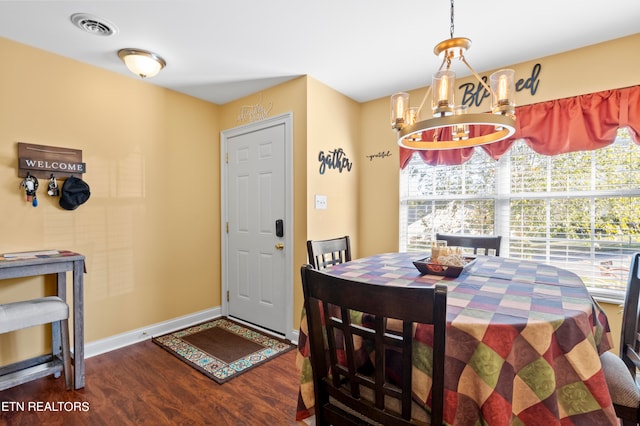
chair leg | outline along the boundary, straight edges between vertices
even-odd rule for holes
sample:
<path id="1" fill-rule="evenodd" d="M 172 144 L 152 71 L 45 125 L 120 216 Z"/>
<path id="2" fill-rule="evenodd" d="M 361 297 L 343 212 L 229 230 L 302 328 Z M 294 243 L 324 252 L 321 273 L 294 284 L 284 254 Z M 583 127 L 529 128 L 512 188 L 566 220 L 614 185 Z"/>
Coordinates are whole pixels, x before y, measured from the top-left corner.
<path id="1" fill-rule="evenodd" d="M 53 358 L 56 359 L 62 359 L 61 349 L 63 345 L 61 341 L 61 321 L 56 321 L 51 323 L 51 327 L 52 343 L 51 345 Z M 56 379 L 60 377 L 61 373 L 57 372 L 54 376 Z"/>
<path id="2" fill-rule="evenodd" d="M 69 343 L 69 332 L 68 319 L 60 320 L 60 328 L 62 344 L 62 353 L 63 357 L 64 371 L 66 387 L 68 390 L 73 388 L 73 373 L 71 370 L 70 341 Z"/>

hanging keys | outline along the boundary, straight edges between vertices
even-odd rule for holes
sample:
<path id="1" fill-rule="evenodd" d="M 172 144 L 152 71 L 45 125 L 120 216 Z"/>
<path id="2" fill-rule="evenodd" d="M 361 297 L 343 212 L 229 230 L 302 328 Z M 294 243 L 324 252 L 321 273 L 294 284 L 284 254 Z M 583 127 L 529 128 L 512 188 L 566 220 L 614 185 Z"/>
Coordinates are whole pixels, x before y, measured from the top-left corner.
<path id="1" fill-rule="evenodd" d="M 27 175 L 23 181 L 22 181 L 20 186 L 25 190 L 26 196 L 26 201 L 31 202 L 34 207 L 37 207 L 38 203 L 36 196 L 36 192 L 39 185 L 38 180 L 35 176 L 30 175 L 28 172 Z"/>
<path id="2" fill-rule="evenodd" d="M 58 196 L 60 195 L 60 191 L 56 180 L 53 174 L 51 174 L 48 185 L 48 190 L 47 192 L 49 196 Z"/>

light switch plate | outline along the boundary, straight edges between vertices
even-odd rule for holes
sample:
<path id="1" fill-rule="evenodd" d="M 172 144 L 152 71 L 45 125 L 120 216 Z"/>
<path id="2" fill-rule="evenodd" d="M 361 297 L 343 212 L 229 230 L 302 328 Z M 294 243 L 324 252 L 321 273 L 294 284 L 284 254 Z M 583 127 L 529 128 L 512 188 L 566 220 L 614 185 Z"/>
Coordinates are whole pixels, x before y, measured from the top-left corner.
<path id="1" fill-rule="evenodd" d="M 318 209 L 327 209 L 327 196 L 325 195 L 315 195 L 315 208 Z"/>

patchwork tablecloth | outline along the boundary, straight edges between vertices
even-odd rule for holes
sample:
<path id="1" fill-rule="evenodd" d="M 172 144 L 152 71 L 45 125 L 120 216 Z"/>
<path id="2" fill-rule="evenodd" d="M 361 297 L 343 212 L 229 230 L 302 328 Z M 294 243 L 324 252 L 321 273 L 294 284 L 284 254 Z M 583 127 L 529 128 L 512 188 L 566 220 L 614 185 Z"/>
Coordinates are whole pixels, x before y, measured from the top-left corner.
<path id="1" fill-rule="evenodd" d="M 448 289 L 445 389 L 445 421 L 452 425 L 609 425 L 617 423 L 598 355 L 612 348 L 609 326 L 605 314 L 591 297 L 580 278 L 571 272 L 548 265 L 508 258 L 479 256 L 474 264 L 457 278 L 419 274 L 411 262 L 428 255 L 413 252 L 383 254 L 355 260 L 327 269 L 333 275 L 374 283 L 400 286 L 446 284 Z M 301 377 L 297 421 L 313 415 L 314 396 L 311 369 L 308 357 L 306 319 L 303 315 L 300 331 L 297 362 Z M 413 388 L 417 399 L 427 403 L 431 380 L 420 359 L 413 359 Z M 429 339 L 418 325 L 415 336 L 416 345 L 426 345 Z"/>

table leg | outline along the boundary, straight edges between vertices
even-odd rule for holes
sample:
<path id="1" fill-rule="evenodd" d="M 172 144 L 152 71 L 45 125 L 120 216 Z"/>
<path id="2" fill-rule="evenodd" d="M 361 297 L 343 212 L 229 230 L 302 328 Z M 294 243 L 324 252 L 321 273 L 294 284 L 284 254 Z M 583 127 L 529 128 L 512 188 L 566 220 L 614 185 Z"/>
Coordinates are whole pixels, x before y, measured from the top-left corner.
<path id="1" fill-rule="evenodd" d="M 62 359 L 62 352 L 61 348 L 62 342 L 61 343 L 60 324 L 58 323 L 53 323 L 51 327 L 52 331 L 52 352 L 55 360 L 56 357 Z M 67 302 L 66 293 L 66 272 L 60 272 L 56 274 L 56 293 L 63 301 Z M 54 376 L 59 377 L 59 373 Z"/>
<path id="2" fill-rule="evenodd" d="M 84 260 L 74 261 L 73 278 L 73 290 L 74 310 L 73 314 L 74 322 L 74 386 L 76 390 L 84 387 L 85 383 L 84 348 L 84 317 L 83 313 L 84 303 L 83 287 L 84 283 Z"/>

